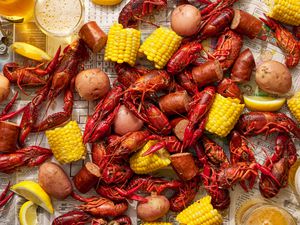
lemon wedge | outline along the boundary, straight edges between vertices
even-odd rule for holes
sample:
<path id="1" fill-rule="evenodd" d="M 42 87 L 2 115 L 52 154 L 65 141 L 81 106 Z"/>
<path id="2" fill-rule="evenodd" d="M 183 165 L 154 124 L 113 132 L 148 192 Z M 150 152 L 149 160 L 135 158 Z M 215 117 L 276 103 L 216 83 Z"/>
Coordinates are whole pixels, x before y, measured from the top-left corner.
<path id="1" fill-rule="evenodd" d="M 11 190 L 17 194 L 20 195 L 25 198 L 40 206 L 50 213 L 53 214 L 54 210 L 51 201 L 50 197 L 48 195 L 42 188 L 38 183 L 31 181 L 23 181 L 16 184 L 11 187 Z"/>
<path id="2" fill-rule="evenodd" d="M 260 96 L 243 96 L 244 98 L 244 102 L 247 108 L 253 111 L 276 111 L 280 109 L 285 103 L 286 99 L 284 98 L 276 98 Z"/>
<path id="3" fill-rule="evenodd" d="M 37 205 L 30 201 L 26 201 L 21 207 L 19 214 L 19 220 L 21 225 L 37 225 L 37 215 L 36 211 L 37 209 Z"/>
<path id="4" fill-rule="evenodd" d="M 11 49 L 15 52 L 25 57 L 38 61 L 47 61 L 51 60 L 51 57 L 44 51 L 34 46 L 24 42 L 15 42 L 11 45 Z"/>

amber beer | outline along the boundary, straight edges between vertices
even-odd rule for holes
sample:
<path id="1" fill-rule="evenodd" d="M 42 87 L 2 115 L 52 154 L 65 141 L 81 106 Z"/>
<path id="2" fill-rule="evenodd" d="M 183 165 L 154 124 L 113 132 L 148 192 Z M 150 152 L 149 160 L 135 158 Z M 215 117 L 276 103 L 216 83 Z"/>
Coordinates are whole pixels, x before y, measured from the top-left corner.
<path id="1" fill-rule="evenodd" d="M 0 0 L 0 15 L 7 16 L 18 16 L 26 18 L 30 18 L 32 15 L 34 7 L 34 0 Z"/>

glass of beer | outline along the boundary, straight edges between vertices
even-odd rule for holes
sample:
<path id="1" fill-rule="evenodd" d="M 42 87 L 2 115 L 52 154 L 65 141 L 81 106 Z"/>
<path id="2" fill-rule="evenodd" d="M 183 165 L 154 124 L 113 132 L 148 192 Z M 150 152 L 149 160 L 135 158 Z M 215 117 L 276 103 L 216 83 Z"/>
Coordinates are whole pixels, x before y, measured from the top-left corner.
<path id="1" fill-rule="evenodd" d="M 80 25 L 83 19 L 84 13 L 84 6 L 82 0 L 36 0 L 34 14 L 36 22 L 39 28 L 47 35 L 57 37 L 64 37 L 72 35 Z"/>
<path id="2" fill-rule="evenodd" d="M 34 0 L 0 0 L 0 15 L 7 16 L 17 16 L 22 17 L 26 19 L 30 18 L 32 15 L 34 7 Z"/>

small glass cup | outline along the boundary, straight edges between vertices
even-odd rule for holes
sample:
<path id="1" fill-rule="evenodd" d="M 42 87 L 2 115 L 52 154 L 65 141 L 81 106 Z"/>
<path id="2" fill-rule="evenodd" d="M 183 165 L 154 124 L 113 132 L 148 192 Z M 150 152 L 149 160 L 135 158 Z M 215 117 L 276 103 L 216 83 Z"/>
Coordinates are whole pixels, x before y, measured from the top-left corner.
<path id="1" fill-rule="evenodd" d="M 297 225 L 296 221 L 291 214 L 284 209 L 273 204 L 260 199 L 254 199 L 247 201 L 238 209 L 235 217 L 235 221 L 237 225 Z"/>
<path id="2" fill-rule="evenodd" d="M 35 4 L 34 13 L 35 20 L 37 25 L 46 35 L 54 37 L 67 37 L 75 33 L 75 32 L 81 24 L 83 20 L 84 14 L 84 5 L 82 0 L 36 0 Z"/>

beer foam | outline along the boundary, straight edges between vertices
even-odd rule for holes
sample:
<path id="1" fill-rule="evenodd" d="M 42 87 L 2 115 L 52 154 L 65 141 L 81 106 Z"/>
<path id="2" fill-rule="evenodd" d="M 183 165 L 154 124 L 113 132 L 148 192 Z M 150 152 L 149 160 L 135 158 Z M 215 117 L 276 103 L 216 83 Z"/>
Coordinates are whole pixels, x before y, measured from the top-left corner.
<path id="1" fill-rule="evenodd" d="M 73 31 L 81 19 L 82 7 L 79 0 L 39 0 L 36 4 L 35 15 L 36 13 L 36 19 L 38 22 L 47 32 L 59 34 L 69 33 Z"/>

